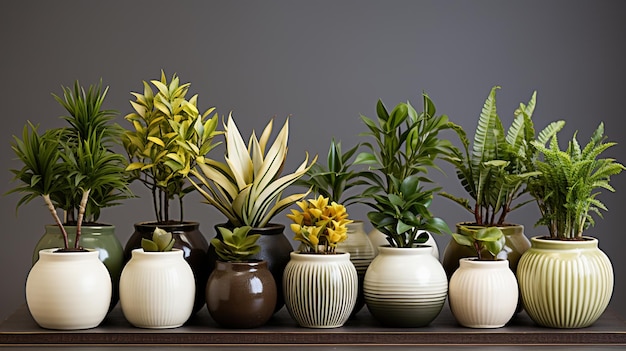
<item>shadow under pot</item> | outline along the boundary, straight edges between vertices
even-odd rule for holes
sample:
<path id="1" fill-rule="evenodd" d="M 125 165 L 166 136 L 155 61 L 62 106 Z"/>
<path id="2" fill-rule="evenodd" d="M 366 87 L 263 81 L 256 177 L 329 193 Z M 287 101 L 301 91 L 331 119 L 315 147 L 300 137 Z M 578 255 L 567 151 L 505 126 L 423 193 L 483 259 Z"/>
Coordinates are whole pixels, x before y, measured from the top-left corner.
<path id="1" fill-rule="evenodd" d="M 196 287 L 193 310 L 192 314 L 196 314 L 205 304 L 205 291 L 206 285 L 210 272 L 207 266 L 207 253 L 209 246 L 208 242 L 200 231 L 198 222 L 175 222 L 169 223 L 141 222 L 134 225 L 135 230 L 127 242 L 124 251 L 124 256 L 125 262 L 129 261 L 132 255 L 132 251 L 141 247 L 141 238 L 151 239 L 156 226 L 172 234 L 175 241 L 173 248 L 182 250 L 184 258 L 191 268 L 193 273 Z"/>
<path id="2" fill-rule="evenodd" d="M 274 312 L 279 311 L 284 305 L 284 298 L 282 284 L 284 270 L 290 259 L 290 254 L 293 250 L 291 243 L 284 234 L 284 230 L 285 226 L 281 224 L 271 223 L 262 228 L 252 228 L 248 235 L 257 234 L 261 234 L 257 242 L 261 249 L 260 252 L 249 258 L 250 259 L 266 261 L 269 270 L 274 278 L 277 288 L 277 300 Z M 208 262 L 209 276 L 215 268 L 218 257 L 213 246 L 210 245 L 208 251 Z M 216 234 L 216 238 L 221 238 L 221 234 L 217 228 L 222 227 L 233 229 L 232 225 L 224 223 L 215 226 Z"/>

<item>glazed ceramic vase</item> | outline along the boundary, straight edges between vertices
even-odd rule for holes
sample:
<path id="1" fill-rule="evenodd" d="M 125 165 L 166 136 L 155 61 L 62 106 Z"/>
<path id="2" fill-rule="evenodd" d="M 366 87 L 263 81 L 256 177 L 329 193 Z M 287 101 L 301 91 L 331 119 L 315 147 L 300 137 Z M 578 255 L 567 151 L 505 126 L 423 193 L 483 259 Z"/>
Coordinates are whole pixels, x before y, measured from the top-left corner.
<path id="1" fill-rule="evenodd" d="M 500 227 L 505 237 L 505 246 L 498 256 L 499 259 L 504 259 L 508 260 L 510 268 L 515 273 L 517 269 L 517 265 L 522 254 L 531 247 L 530 240 L 524 234 L 524 227 L 521 225 L 508 225 Z M 471 247 L 459 245 L 456 241 L 451 239 L 444 250 L 442 263 L 449 279 L 459 266 L 459 260 L 462 258 L 473 257 L 477 256 L 475 250 Z M 482 227 L 466 223 L 456 223 L 456 232 L 461 234 L 459 226 L 466 226 L 472 229 L 479 229 Z"/>
<path id="2" fill-rule="evenodd" d="M 480 261 L 475 258 L 462 258 L 458 269 L 454 272 L 449 282 L 449 304 L 453 315 L 459 324 L 466 327 L 475 328 L 496 328 L 503 327 L 512 317 L 515 313 L 518 301 L 518 286 L 516 278 L 510 269 L 508 260 Z"/>
<path id="3" fill-rule="evenodd" d="M 523 254 L 519 262 L 517 275 L 524 307 L 533 321 L 542 326 L 557 328 L 583 328 L 591 325 L 602 315 L 609 303 L 613 291 L 614 279 L 613 267 L 605 253 L 598 248 L 598 239 L 584 236 L 584 240 L 557 240 L 534 237 L 531 240 L 532 247 Z"/>
<path id="4" fill-rule="evenodd" d="M 444 270 L 440 263 L 432 254 L 432 248 L 428 246 L 420 246 L 412 248 L 400 248 L 385 246 L 379 248 L 379 253 L 369 266 L 364 279 L 364 295 L 366 304 L 373 317 L 385 326 L 396 327 L 420 327 L 428 325 L 439 315 L 446 299 L 448 290 L 448 281 Z"/>
<path id="5" fill-rule="evenodd" d="M 223 327 L 230 328 L 255 328 L 264 325 L 274 313 L 277 295 L 276 285 L 273 277 L 269 270 L 265 261 L 238 262 L 229 262 L 217 261 L 215 267 L 208 280 L 206 290 L 206 302 L 208 310 L 213 320 Z"/>
<path id="6" fill-rule="evenodd" d="M 363 221 L 356 221 L 347 225 L 347 239 L 337 245 L 337 251 L 346 252 L 350 253 L 350 260 L 354 265 L 357 272 L 358 280 L 359 284 L 358 289 L 357 301 L 351 315 L 354 315 L 360 311 L 364 305 L 363 289 L 363 281 L 365 273 L 371 262 L 376 255 L 376 251 L 363 227 Z"/>
<path id="7" fill-rule="evenodd" d="M 135 230 L 127 242 L 124 251 L 125 261 L 130 260 L 134 249 L 141 248 L 141 238 L 151 239 L 155 228 L 158 227 L 172 234 L 175 241 L 174 248 L 179 249 L 183 252 L 183 256 L 193 271 L 196 287 L 193 311 L 195 315 L 205 304 L 205 292 L 206 284 L 210 272 L 207 264 L 209 243 L 200 231 L 198 222 L 188 222 L 165 224 L 158 224 L 154 222 L 142 222 L 134 225 Z"/>
<path id="8" fill-rule="evenodd" d="M 381 246 L 389 246 L 386 235 L 374 228 L 368 235 L 368 236 L 374 247 L 376 255 L 378 253 L 378 248 Z M 424 231 L 420 231 L 427 233 L 429 237 L 427 241 L 422 244 L 431 247 L 431 253 L 435 259 L 439 260 L 439 253 L 438 246 L 434 238 L 430 233 Z"/>
<path id="9" fill-rule="evenodd" d="M 107 314 L 111 300 L 112 288 L 111 279 L 105 266 L 99 259 L 98 251 L 92 250 L 85 252 L 56 252 L 56 248 L 39 250 L 39 259 L 32 267 L 27 277 L 26 284 L 26 303 L 33 318 L 42 328 L 65 330 L 74 330 L 94 328 L 100 324 Z"/>
<path id="10" fill-rule="evenodd" d="M 283 284 L 285 304 L 291 317 L 302 327 L 313 328 L 334 328 L 343 326 L 350 316 L 357 299 L 358 279 L 356 270 L 350 259 L 350 253 L 323 254 L 292 252 L 290 260 L 285 268 L 283 279 Z"/>
<path id="11" fill-rule="evenodd" d="M 120 280 L 120 304 L 124 315 L 128 322 L 137 327 L 158 329 L 179 327 L 185 323 L 191 315 L 194 307 L 195 287 L 194 276 L 189 264 L 185 261 L 182 250 L 178 249 L 164 252 L 146 252 L 142 249 L 134 249 L 132 253 L 132 257 L 123 269 Z"/>
<path id="12" fill-rule="evenodd" d="M 109 272 L 112 284 L 112 294 L 109 311 L 118 303 L 118 294 L 119 278 L 124 264 L 123 249 L 119 240 L 115 235 L 115 227 L 111 225 L 103 225 L 88 225 L 82 226 L 80 242 L 80 246 L 87 249 L 93 249 L 97 251 L 99 259 L 102 261 Z M 32 261 L 34 265 L 39 258 L 39 251 L 43 249 L 64 247 L 64 240 L 60 228 L 56 225 L 46 225 L 44 234 L 37 243 L 33 252 L 33 256 Z M 65 226 L 68 236 L 68 240 L 71 247 L 73 247 L 76 233 L 76 226 Z"/>
<path id="13" fill-rule="evenodd" d="M 260 228 L 253 228 L 249 231 L 249 235 L 256 234 L 262 234 L 256 242 L 261 248 L 260 252 L 249 258 L 252 259 L 266 261 L 269 270 L 274 278 L 277 288 L 277 300 L 275 308 L 275 312 L 281 309 L 284 305 L 283 291 L 282 286 L 284 269 L 290 259 L 290 254 L 293 250 L 293 246 L 284 234 L 285 225 L 270 223 L 266 227 Z M 214 247 L 210 244 L 208 252 L 208 267 L 209 273 L 213 271 L 218 260 Z M 216 238 L 220 238 L 220 233 L 217 227 L 226 227 L 232 229 L 232 225 L 224 224 L 216 225 Z"/>

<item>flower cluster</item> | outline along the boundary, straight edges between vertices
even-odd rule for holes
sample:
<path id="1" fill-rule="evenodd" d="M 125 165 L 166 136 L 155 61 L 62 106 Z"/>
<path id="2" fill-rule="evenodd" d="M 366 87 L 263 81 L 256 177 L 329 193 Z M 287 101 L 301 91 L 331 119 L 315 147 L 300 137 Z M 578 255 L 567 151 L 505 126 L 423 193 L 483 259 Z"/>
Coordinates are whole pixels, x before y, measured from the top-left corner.
<path id="1" fill-rule="evenodd" d="M 345 241 L 347 238 L 347 224 L 354 222 L 348 219 L 348 213 L 343 205 L 333 202 L 329 205 L 329 199 L 320 195 L 316 200 L 308 199 L 296 203 L 302 211 L 292 209 L 290 214 L 286 216 L 295 222 L 289 226 L 295 234 L 294 240 L 302 242 L 309 252 L 322 253 L 334 253 L 338 243 Z"/>

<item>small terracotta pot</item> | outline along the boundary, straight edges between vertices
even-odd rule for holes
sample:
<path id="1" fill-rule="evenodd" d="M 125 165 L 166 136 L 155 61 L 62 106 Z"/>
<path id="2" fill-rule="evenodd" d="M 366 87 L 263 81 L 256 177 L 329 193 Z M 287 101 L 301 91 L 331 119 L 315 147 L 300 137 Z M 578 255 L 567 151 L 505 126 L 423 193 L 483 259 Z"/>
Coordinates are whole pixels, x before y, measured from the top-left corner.
<path id="1" fill-rule="evenodd" d="M 254 328 L 264 325 L 274 313 L 277 297 L 277 288 L 273 277 L 268 268 L 266 261 L 239 262 L 229 262 L 217 261 L 215 269 L 209 277 L 206 288 L 206 302 L 209 313 L 220 326 L 228 328 Z"/>

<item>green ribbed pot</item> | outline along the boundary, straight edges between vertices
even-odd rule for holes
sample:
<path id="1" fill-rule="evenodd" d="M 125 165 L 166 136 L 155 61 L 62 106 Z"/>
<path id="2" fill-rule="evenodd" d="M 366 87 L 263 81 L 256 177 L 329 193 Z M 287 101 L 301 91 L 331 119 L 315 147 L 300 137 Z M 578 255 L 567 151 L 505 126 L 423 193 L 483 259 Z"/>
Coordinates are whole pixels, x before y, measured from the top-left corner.
<path id="1" fill-rule="evenodd" d="M 612 294 L 614 282 L 614 275 L 612 265 L 608 257 L 598 247 L 598 239 L 587 237 L 580 241 L 567 241 L 533 237 L 531 241 L 531 248 L 522 255 L 518 264 L 517 277 L 524 306 L 531 319 L 541 326 L 556 328 L 581 328 L 590 326 L 602 315 L 609 303 Z"/>

